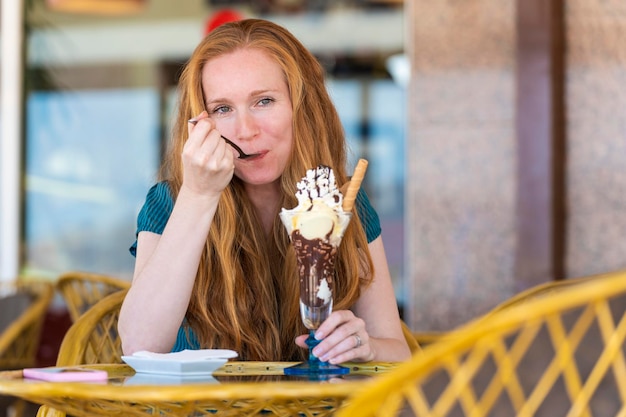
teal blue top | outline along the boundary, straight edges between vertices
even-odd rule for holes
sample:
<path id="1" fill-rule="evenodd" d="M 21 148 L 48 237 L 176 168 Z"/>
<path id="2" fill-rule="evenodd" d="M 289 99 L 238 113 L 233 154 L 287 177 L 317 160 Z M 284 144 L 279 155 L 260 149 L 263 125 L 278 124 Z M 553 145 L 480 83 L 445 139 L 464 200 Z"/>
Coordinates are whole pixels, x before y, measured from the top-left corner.
<path id="1" fill-rule="evenodd" d="M 173 210 L 174 202 L 167 182 L 159 182 L 148 191 L 144 205 L 138 214 L 136 236 L 143 231 L 148 231 L 158 234 L 162 234 L 168 220 Z M 368 244 L 381 235 L 381 227 L 378 215 L 371 205 L 368 197 L 364 190 L 360 189 L 356 199 L 356 209 L 360 218 L 366 233 Z M 187 326 L 181 325 L 176 342 L 171 352 L 180 351 L 186 349 L 200 349 L 199 344 L 194 334 Z M 129 250 L 134 257 L 136 254 L 137 242 L 136 239 Z"/>

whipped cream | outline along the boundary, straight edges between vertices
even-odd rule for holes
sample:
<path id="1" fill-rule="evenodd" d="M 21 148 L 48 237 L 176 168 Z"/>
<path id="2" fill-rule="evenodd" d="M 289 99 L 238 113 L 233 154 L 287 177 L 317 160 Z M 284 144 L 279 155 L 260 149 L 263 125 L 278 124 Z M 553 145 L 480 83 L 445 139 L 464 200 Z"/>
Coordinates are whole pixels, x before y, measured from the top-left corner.
<path id="1" fill-rule="evenodd" d="M 344 211 L 342 207 L 343 196 L 337 186 L 333 170 L 329 166 L 320 165 L 315 168 L 309 169 L 306 174 L 297 184 L 297 191 L 295 195 L 298 201 L 298 205 L 290 210 L 283 208 L 281 216 L 290 236 L 295 229 L 306 239 L 320 239 L 328 242 L 335 247 L 339 245 L 345 229 L 350 221 L 350 213 Z M 287 217 L 291 221 L 284 221 Z"/>

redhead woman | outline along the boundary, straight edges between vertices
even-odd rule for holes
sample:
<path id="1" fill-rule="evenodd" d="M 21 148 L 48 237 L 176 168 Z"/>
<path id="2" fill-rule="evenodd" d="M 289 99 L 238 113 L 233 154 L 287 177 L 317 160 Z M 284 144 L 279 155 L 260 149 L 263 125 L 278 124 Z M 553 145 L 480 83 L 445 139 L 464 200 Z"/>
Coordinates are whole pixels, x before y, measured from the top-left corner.
<path id="1" fill-rule="evenodd" d="M 238 351 L 240 360 L 286 361 L 303 360 L 308 353 L 305 342 L 308 332 L 301 321 L 299 310 L 299 288 L 295 259 L 287 233 L 279 218 L 280 209 L 296 206 L 296 184 L 308 170 L 321 164 L 331 167 L 340 186 L 349 180 L 346 171 L 346 143 L 341 123 L 326 89 L 323 70 L 313 55 L 287 30 L 266 20 L 250 19 L 222 25 L 210 33 L 196 48 L 180 79 L 178 113 L 168 153 L 162 167 L 160 181 L 150 189 L 138 217 L 137 238 L 130 251 L 137 257 L 132 285 L 122 307 L 118 326 L 125 355 L 140 350 L 167 352 L 188 349 L 220 348 Z M 336 364 L 348 361 L 402 361 L 411 355 L 402 331 L 382 240 L 379 218 L 362 190 L 337 255 L 334 311 L 314 334 L 320 341 L 313 353 L 322 360 Z M 221 137 L 227 137 L 253 158 L 244 159 Z"/>

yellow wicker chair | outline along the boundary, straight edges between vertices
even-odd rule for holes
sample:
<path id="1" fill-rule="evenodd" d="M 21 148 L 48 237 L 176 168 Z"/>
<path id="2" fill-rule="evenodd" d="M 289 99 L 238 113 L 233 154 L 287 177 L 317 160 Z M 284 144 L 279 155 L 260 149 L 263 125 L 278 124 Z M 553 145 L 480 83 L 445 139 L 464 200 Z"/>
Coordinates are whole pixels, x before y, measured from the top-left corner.
<path id="1" fill-rule="evenodd" d="M 437 343 L 426 347 L 405 364 L 372 382 L 367 388 L 355 394 L 336 416 L 391 416 L 404 415 L 427 416 L 622 416 L 626 415 L 626 272 L 615 272 L 572 281 L 559 287 L 558 291 L 544 292 L 541 296 L 529 297 L 454 331 Z"/>
<path id="2" fill-rule="evenodd" d="M 548 296 L 567 288 L 580 285 L 580 284 L 597 278 L 596 276 L 589 276 L 570 279 L 556 280 L 543 283 L 532 287 L 518 293 L 496 306 L 481 318 L 480 319 L 490 316 L 490 315 L 527 302 L 534 299 Z"/>
<path id="3" fill-rule="evenodd" d="M 476 318 L 476 321 L 485 319 L 493 314 L 500 312 L 509 308 L 529 301 L 533 299 L 542 297 L 572 286 L 578 285 L 582 282 L 596 278 L 592 276 L 573 279 L 566 279 L 546 282 L 527 289 L 516 294 L 493 308 L 482 316 Z M 434 331 L 430 332 L 413 332 L 413 336 L 421 348 L 436 342 L 449 335 L 450 331 Z"/>
<path id="4" fill-rule="evenodd" d="M 401 323 L 404 336 L 410 349 L 412 354 L 414 354 L 421 351 L 421 346 L 418 340 L 415 335 L 403 320 Z"/>
<path id="5" fill-rule="evenodd" d="M 0 370 L 19 369 L 35 365 L 44 318 L 54 293 L 54 287 L 50 282 L 34 281 L 24 281 L 0 282 L 0 295 L 2 307 L 0 314 Z M 24 401 L 0 396 L 0 415 L 6 415 L 8 407 L 13 407 L 17 416 L 22 415 L 26 404 Z"/>
<path id="6" fill-rule="evenodd" d="M 66 366 L 82 364 L 113 363 L 122 363 L 121 359 L 122 353 L 121 342 L 117 329 L 117 325 L 121 306 L 128 289 L 124 289 L 108 295 L 99 301 L 80 317 L 76 321 L 67 332 L 62 341 L 57 359 L 56 366 Z M 40 406 L 37 417 L 64 417 L 66 414 L 47 406 Z"/>
<path id="7" fill-rule="evenodd" d="M 54 293 L 54 287 L 50 282 L 32 281 L 16 281 L 0 283 L 0 291 L 5 297 L 22 296 L 26 295 L 24 309 L 12 319 L 8 325 L 0 334 L 0 369 L 17 369 L 35 365 L 42 326 L 45 315 Z M 8 312 L 3 312 L 3 318 L 8 318 Z"/>
<path id="8" fill-rule="evenodd" d="M 128 289 L 124 289 L 108 295 L 101 300 L 79 318 L 68 330 L 62 341 L 57 359 L 57 366 L 65 366 L 81 364 L 112 363 L 121 363 L 122 348 L 117 328 L 120 308 Z"/>
<path id="9" fill-rule="evenodd" d="M 413 332 L 413 337 L 417 342 L 420 347 L 423 348 L 429 345 L 438 341 L 449 333 L 446 331 L 423 331 L 421 332 Z"/>
<path id="10" fill-rule="evenodd" d="M 74 322 L 83 314 L 104 297 L 110 294 L 130 287 L 130 282 L 128 281 L 106 275 L 86 272 L 74 271 L 70 271 L 60 276 L 57 282 L 57 288 L 64 299 L 73 322 Z"/>

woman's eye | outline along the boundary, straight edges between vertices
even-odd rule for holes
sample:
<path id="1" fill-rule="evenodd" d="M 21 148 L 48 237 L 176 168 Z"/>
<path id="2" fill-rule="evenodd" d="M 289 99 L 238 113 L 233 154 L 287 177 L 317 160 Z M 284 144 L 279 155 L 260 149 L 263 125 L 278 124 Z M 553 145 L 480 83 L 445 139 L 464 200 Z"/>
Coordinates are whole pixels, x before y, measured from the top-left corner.
<path id="1" fill-rule="evenodd" d="M 259 105 L 264 106 L 268 105 L 275 100 L 271 99 L 272 98 L 262 98 L 258 103 Z"/>
<path id="2" fill-rule="evenodd" d="M 230 107 L 226 106 L 219 106 L 215 108 L 212 111 L 213 114 L 217 114 L 226 113 L 230 111 Z"/>

